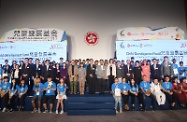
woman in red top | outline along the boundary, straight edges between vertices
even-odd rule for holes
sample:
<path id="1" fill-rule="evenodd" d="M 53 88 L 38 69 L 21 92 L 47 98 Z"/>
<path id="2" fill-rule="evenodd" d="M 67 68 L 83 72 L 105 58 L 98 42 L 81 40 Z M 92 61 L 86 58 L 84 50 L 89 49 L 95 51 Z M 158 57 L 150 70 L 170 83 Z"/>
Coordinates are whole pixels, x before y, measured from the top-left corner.
<path id="1" fill-rule="evenodd" d="M 187 87 L 186 78 L 183 78 L 181 81 L 181 85 L 182 91 L 185 96 L 185 104 L 187 104 Z"/>
<path id="2" fill-rule="evenodd" d="M 178 100 L 182 107 L 183 106 L 184 107 L 186 103 L 186 97 L 184 93 L 183 94 L 181 84 L 178 83 L 178 78 L 174 78 L 173 81 L 173 85 L 172 83 L 173 88 L 174 89 L 172 89 Z"/>
<path id="3" fill-rule="evenodd" d="M 143 61 L 142 70 L 142 76 L 145 75 L 146 75 L 146 81 L 149 82 L 150 82 L 150 66 L 148 65 L 146 60 Z"/>

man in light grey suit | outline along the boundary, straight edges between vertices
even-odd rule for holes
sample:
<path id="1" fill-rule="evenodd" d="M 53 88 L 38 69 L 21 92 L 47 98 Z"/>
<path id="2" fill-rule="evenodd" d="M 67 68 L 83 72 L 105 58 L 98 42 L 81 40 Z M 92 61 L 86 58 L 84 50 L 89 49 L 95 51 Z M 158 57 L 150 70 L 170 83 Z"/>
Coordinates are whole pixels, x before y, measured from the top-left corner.
<path id="1" fill-rule="evenodd" d="M 161 70 L 162 78 L 164 78 L 164 76 L 168 76 L 173 77 L 173 73 L 172 64 L 168 61 L 168 57 L 166 56 L 165 55 L 163 63 L 161 65 Z"/>
<path id="2" fill-rule="evenodd" d="M 101 58 L 100 63 L 101 64 L 97 66 L 96 71 L 97 76 L 98 80 L 98 85 L 100 94 L 104 94 L 105 86 L 105 81 L 107 78 L 106 70 L 107 68 L 104 64 L 104 62 Z"/>

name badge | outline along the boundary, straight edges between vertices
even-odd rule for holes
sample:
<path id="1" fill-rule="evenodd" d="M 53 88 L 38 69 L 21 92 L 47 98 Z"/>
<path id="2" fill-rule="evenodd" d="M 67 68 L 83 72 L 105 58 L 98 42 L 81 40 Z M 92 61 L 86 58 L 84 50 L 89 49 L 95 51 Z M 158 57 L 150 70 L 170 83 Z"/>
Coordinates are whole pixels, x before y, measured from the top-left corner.
<path id="1" fill-rule="evenodd" d="M 167 65 L 170 67 L 172 65 Z"/>
<path id="2" fill-rule="evenodd" d="M 95 68 L 93 68 L 91 69 L 95 70 Z"/>
<path id="3" fill-rule="evenodd" d="M 106 69 L 103 69 L 104 72 Z"/>
<path id="4" fill-rule="evenodd" d="M 123 68 L 118 68 L 121 69 Z"/>
<path id="5" fill-rule="evenodd" d="M 47 90 L 47 93 L 50 93 L 50 90 Z"/>
<path id="6" fill-rule="evenodd" d="M 36 95 L 39 95 L 41 93 L 37 92 L 36 91 Z"/>
<path id="7" fill-rule="evenodd" d="M 159 68 L 154 68 L 157 69 Z"/>
<path id="8" fill-rule="evenodd" d="M 50 68 L 49 70 L 51 70 Z"/>
<path id="9" fill-rule="evenodd" d="M 40 70 L 40 68 L 37 69 Z"/>
<path id="10" fill-rule="evenodd" d="M 128 69 L 131 70 L 133 69 Z"/>
<path id="11" fill-rule="evenodd" d="M 29 68 L 28 66 L 27 68 Z"/>
<path id="12" fill-rule="evenodd" d="M 11 92 L 10 96 L 14 96 L 12 95 L 15 93 Z"/>

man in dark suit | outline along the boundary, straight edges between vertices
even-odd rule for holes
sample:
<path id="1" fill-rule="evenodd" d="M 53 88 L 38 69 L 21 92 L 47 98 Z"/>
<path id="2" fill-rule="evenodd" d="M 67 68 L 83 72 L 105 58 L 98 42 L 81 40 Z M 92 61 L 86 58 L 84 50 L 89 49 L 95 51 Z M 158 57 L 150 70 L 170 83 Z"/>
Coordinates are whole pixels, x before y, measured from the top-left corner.
<path id="1" fill-rule="evenodd" d="M 154 80 L 152 79 L 157 78 L 160 82 L 161 80 L 161 66 L 158 64 L 156 59 L 151 60 L 153 61 L 153 63 L 150 67 L 151 73 L 151 79 Z"/>
<path id="2" fill-rule="evenodd" d="M 37 78 L 41 78 L 42 74 L 42 66 L 43 65 L 39 64 L 39 59 L 36 59 L 35 62 L 34 66 L 33 64 L 32 78 L 33 79 L 39 77 Z"/>
<path id="3" fill-rule="evenodd" d="M 126 80 L 129 81 L 133 78 L 133 67 L 134 66 L 130 65 L 130 60 L 127 60 L 127 65 L 124 66 L 124 71 Z"/>
<path id="4" fill-rule="evenodd" d="M 53 74 L 52 71 L 53 67 L 48 63 L 50 63 L 48 59 L 47 61 L 46 59 L 45 66 L 43 66 L 42 71 L 42 76 L 43 82 L 46 82 L 47 80 L 48 75 L 49 76 L 53 77 L 52 74 Z"/>
<path id="5" fill-rule="evenodd" d="M 28 85 L 28 92 L 31 92 L 32 90 L 31 85 L 30 87 L 29 79 L 31 75 L 31 65 L 29 63 L 29 59 L 27 58 L 25 58 L 25 61 L 23 65 L 22 69 L 21 73 L 22 71 L 22 79 L 24 79 L 26 84 Z"/>
<path id="6" fill-rule="evenodd" d="M 90 58 L 90 63 L 87 67 L 87 78 L 88 82 L 89 92 L 90 94 L 94 94 L 95 92 L 95 87 L 96 73 L 95 74 L 96 70 L 96 66 L 92 63 L 94 63 L 92 58 L 91 60 Z"/>

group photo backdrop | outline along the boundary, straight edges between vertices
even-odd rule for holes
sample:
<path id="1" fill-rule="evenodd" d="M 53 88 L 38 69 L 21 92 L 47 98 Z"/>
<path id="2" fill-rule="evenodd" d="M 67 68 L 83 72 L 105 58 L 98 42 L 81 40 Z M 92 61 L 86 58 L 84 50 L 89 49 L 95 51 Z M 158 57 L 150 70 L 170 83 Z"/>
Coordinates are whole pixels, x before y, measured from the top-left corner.
<path id="1" fill-rule="evenodd" d="M 0 24 L 1 27 L 0 32 L 0 38 L 5 33 L 10 30 L 17 28 L 58 28 L 66 31 L 67 33 L 68 47 L 67 45 L 68 56 L 69 60 L 74 59 L 86 59 L 84 58 L 102 59 L 100 58 L 106 59 L 113 58 L 116 48 L 115 44 L 116 40 L 116 34 L 118 29 L 129 27 L 147 27 L 156 28 L 172 26 L 176 26 L 180 28 L 186 32 L 186 28 L 184 6 L 183 0 L 155 0 L 157 1 L 149 0 L 114 0 L 110 1 L 106 0 L 49 0 L 38 0 L 35 2 L 28 0 L 1 0 L 1 4 L 0 17 L 1 15 Z M 92 31 L 97 33 L 99 37 L 99 42 L 94 46 L 89 46 L 85 43 L 84 39 L 87 32 Z"/>
<path id="2" fill-rule="evenodd" d="M 151 60 L 154 58 L 158 59 L 160 64 L 163 62 L 164 56 L 168 56 L 169 60 L 172 61 L 172 59 L 176 59 L 177 62 L 175 63 L 179 64 L 179 61 L 183 61 L 185 66 L 187 66 L 187 41 L 185 40 L 149 40 L 145 40 L 143 41 L 116 41 L 116 56 L 118 60 L 125 60 L 125 62 L 128 58 L 130 60 L 132 56 L 133 58 L 134 56 L 135 60 L 142 60 L 146 59 L 147 60 Z"/>

